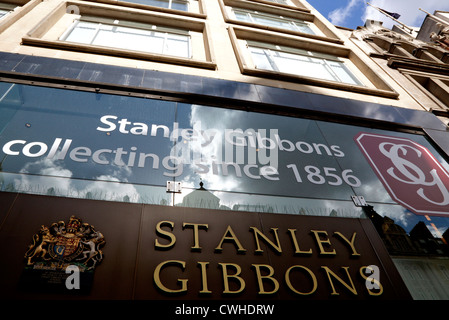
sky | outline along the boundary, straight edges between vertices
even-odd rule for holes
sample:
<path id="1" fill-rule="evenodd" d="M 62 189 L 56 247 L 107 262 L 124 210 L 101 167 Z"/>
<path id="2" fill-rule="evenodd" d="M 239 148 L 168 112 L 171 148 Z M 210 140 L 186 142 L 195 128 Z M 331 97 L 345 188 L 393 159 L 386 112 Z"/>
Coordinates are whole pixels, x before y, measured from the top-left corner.
<path id="1" fill-rule="evenodd" d="M 363 26 L 366 19 L 381 20 L 386 28 L 391 28 L 396 22 L 382 14 L 375 9 L 369 6 L 365 0 L 305 0 L 317 10 L 334 25 L 355 29 L 359 26 Z M 400 14 L 399 21 L 411 27 L 419 27 L 427 14 L 419 10 L 420 8 L 432 14 L 436 10 L 445 11 L 449 11 L 449 0 L 382 0 L 370 0 L 370 4 L 388 11 Z"/>

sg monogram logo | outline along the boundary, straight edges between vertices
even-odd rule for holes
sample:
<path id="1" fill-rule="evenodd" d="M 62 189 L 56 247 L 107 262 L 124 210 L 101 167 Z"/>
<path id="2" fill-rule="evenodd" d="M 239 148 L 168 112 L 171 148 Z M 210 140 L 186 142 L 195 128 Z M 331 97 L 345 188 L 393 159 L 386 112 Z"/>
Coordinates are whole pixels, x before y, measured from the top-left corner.
<path id="1" fill-rule="evenodd" d="M 431 176 L 432 181 L 426 181 L 426 174 L 415 164 L 405 159 L 400 157 L 399 152 L 401 151 L 402 155 L 407 155 L 408 150 L 415 152 L 418 157 L 421 158 L 423 153 L 418 149 L 409 145 L 403 144 L 396 144 L 389 142 L 384 142 L 379 145 L 379 148 L 382 153 L 392 161 L 394 167 L 390 167 L 387 172 L 390 176 L 401 182 L 408 184 L 423 186 L 437 186 L 442 196 L 442 201 L 434 201 L 425 195 L 424 190 L 422 187 L 417 190 L 418 195 L 425 200 L 434 204 L 443 206 L 449 204 L 449 193 L 438 174 L 436 169 L 431 169 L 429 173 Z M 401 175 L 407 178 L 407 180 L 400 178 L 395 172 L 395 168 L 399 171 Z M 387 150 L 388 146 L 390 150 Z"/>
<path id="2" fill-rule="evenodd" d="M 367 159 L 369 163 L 392 198 L 402 205 L 416 214 L 429 215 L 449 215 L 449 174 L 427 148 L 410 139 L 362 132 L 357 135 L 354 139 Z"/>

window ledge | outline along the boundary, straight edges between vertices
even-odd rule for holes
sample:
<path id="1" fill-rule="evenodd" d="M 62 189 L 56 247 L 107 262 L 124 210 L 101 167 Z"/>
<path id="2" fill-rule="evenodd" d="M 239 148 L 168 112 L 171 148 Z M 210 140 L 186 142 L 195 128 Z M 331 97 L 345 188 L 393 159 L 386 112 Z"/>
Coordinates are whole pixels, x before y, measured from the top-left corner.
<path id="1" fill-rule="evenodd" d="M 46 40 L 33 37 L 27 36 L 22 38 L 22 44 L 26 45 L 42 47 L 56 49 L 97 54 L 114 56 L 119 57 L 157 62 L 175 64 L 185 66 L 216 70 L 216 63 L 213 61 L 205 61 L 179 57 L 149 53 L 109 47 L 99 46 L 56 40 Z"/>
<path id="2" fill-rule="evenodd" d="M 372 88 L 361 86 L 354 85 L 332 81 L 324 80 L 319 79 L 310 77 L 291 74 L 274 71 L 251 68 L 241 65 L 241 72 L 244 74 L 254 76 L 269 78 L 273 79 L 293 82 L 301 84 L 318 86 L 333 89 L 341 90 L 358 93 L 377 96 L 381 97 L 397 99 L 399 96 L 399 94 L 393 91 Z"/>

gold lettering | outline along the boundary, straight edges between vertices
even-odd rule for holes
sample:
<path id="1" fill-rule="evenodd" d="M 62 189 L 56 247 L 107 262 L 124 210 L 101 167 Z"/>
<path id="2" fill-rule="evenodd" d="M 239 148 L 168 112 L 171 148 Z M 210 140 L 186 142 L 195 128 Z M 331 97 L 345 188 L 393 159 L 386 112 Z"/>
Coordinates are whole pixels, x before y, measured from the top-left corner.
<path id="1" fill-rule="evenodd" d="M 202 288 L 201 291 L 199 293 L 207 294 L 212 292 L 208 290 L 207 273 L 206 274 L 207 265 L 210 263 L 208 262 L 198 262 L 198 266 L 199 264 L 201 268 Z"/>
<path id="2" fill-rule="evenodd" d="M 279 283 L 276 279 L 272 277 L 274 274 L 274 270 L 270 265 L 258 264 L 252 264 L 253 267 L 255 267 L 258 283 L 259 287 L 259 291 L 258 294 L 272 294 L 277 292 L 279 288 Z M 264 285 L 263 282 L 263 278 L 272 282 L 275 288 L 271 291 L 265 291 Z M 264 276 L 262 276 L 260 269 L 261 267 L 266 268 L 269 270 L 269 274 Z"/>
<path id="3" fill-rule="evenodd" d="M 184 271 L 185 267 L 185 263 L 184 261 L 174 260 L 169 260 L 162 262 L 156 267 L 154 271 L 153 278 L 155 283 L 159 289 L 168 293 L 179 293 L 187 291 L 187 285 L 188 279 L 177 279 L 177 281 L 181 283 L 181 289 L 176 290 L 167 288 L 166 286 L 162 284 L 162 282 L 160 278 L 160 273 L 162 269 L 166 266 L 171 265 L 178 265 L 182 266 L 180 268 Z"/>
<path id="4" fill-rule="evenodd" d="M 347 243 L 348 243 L 351 248 L 352 252 L 351 256 L 360 256 L 360 254 L 356 252 L 355 245 L 356 232 L 353 233 L 351 240 L 348 240 L 343 234 L 339 232 L 335 232 L 334 234 L 339 236 L 340 237 Z"/>
<path id="5" fill-rule="evenodd" d="M 299 265 L 295 265 L 293 266 L 292 266 L 286 271 L 285 276 L 285 280 L 288 287 L 295 293 L 301 295 L 309 295 L 314 293 L 317 289 L 318 285 L 317 280 L 314 274 L 311 270 L 304 266 Z M 291 282 L 290 277 L 290 273 L 294 268 L 299 268 L 305 270 L 310 276 L 312 280 L 313 284 L 313 285 L 312 289 L 308 292 L 301 292 L 294 288 Z"/>
<path id="6" fill-rule="evenodd" d="M 243 278 L 239 277 L 239 276 L 241 272 L 241 268 L 239 265 L 231 263 L 219 263 L 219 264 L 222 268 L 223 279 L 224 285 L 224 289 L 223 293 L 226 294 L 237 294 L 241 292 L 245 289 L 245 282 Z M 240 284 L 240 288 L 236 290 L 232 291 L 230 290 L 229 283 L 229 278 L 233 278 L 237 280 Z M 229 265 L 230 266 L 236 269 L 236 270 L 235 274 L 231 275 L 229 275 L 227 270 Z"/>
<path id="7" fill-rule="evenodd" d="M 331 275 L 342 284 L 355 295 L 357 295 L 357 292 L 352 280 L 352 279 L 348 271 L 349 267 L 343 267 L 341 268 L 345 270 L 350 283 L 350 285 L 349 285 L 331 270 L 327 267 L 325 266 L 321 266 L 321 268 L 325 270 L 330 284 L 332 288 L 332 295 L 339 295 L 338 291 L 337 293 L 336 291 L 332 280 Z"/>
<path id="8" fill-rule="evenodd" d="M 296 238 L 296 229 L 288 229 L 289 233 L 290 231 L 291 236 L 295 249 L 295 254 L 312 254 L 312 249 L 310 249 L 307 251 L 301 251 L 299 247 L 299 245 Z"/>
<path id="9" fill-rule="evenodd" d="M 155 248 L 164 249 L 162 250 L 167 250 L 174 246 L 176 241 L 176 236 L 170 232 L 166 231 L 160 228 L 164 225 L 169 225 L 172 231 L 174 227 L 174 222 L 168 221 L 160 221 L 156 226 L 156 233 L 160 236 L 165 237 L 171 240 L 170 243 L 166 244 L 161 244 L 158 239 L 155 239 Z"/>
<path id="10" fill-rule="evenodd" d="M 261 253 L 264 251 L 260 248 L 259 237 L 260 236 L 261 236 L 263 240 L 276 250 L 278 253 L 282 253 L 281 245 L 280 244 L 278 234 L 277 232 L 278 228 L 271 228 L 275 236 L 276 241 L 276 245 L 261 232 L 261 231 L 254 227 L 250 227 L 250 230 L 253 230 L 257 246 L 257 249 L 254 251 L 257 253 Z"/>
<path id="11" fill-rule="evenodd" d="M 219 244 L 215 249 L 215 251 L 220 252 L 223 250 L 222 245 L 225 240 L 234 242 L 234 243 L 238 249 L 238 253 L 244 253 L 247 251 L 243 247 L 230 226 L 228 224 L 228 226 Z"/>
<path id="12" fill-rule="evenodd" d="M 206 230 L 208 229 L 208 224 L 204 224 L 188 223 L 183 223 L 183 229 L 187 227 L 193 227 L 194 233 L 194 246 L 192 247 L 191 248 L 192 251 L 201 251 L 201 247 L 199 245 L 199 228 L 202 227 Z"/>
<path id="13" fill-rule="evenodd" d="M 323 255 L 336 255 L 336 252 L 334 248 L 332 251 L 325 251 L 323 247 L 323 244 L 331 245 L 331 243 L 328 237 L 328 235 L 326 231 L 315 230 L 311 230 L 311 232 L 313 232 L 315 236 L 316 241 L 320 249 L 320 254 Z M 321 239 L 320 234 L 324 234 L 326 237 L 326 239 Z"/>

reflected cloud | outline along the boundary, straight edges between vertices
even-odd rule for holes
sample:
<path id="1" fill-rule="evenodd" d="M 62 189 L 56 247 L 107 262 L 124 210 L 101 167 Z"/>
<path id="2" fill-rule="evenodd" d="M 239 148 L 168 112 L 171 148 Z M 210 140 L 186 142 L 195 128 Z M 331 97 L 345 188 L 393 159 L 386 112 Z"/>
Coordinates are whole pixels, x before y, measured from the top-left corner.
<path id="1" fill-rule="evenodd" d="M 42 159 L 34 162 L 29 162 L 21 169 L 19 178 L 14 178 L 13 183 L 4 183 L 4 188 L 11 189 L 8 191 L 19 191 L 29 193 L 45 194 L 50 195 L 92 199 L 121 201 L 132 202 L 139 202 L 139 193 L 133 185 L 128 183 L 127 179 L 123 177 L 131 174 L 131 170 L 126 166 L 120 167 L 116 167 L 112 175 L 102 175 L 95 177 L 93 181 L 73 179 L 73 172 L 60 165 L 57 161 L 49 159 Z"/>

